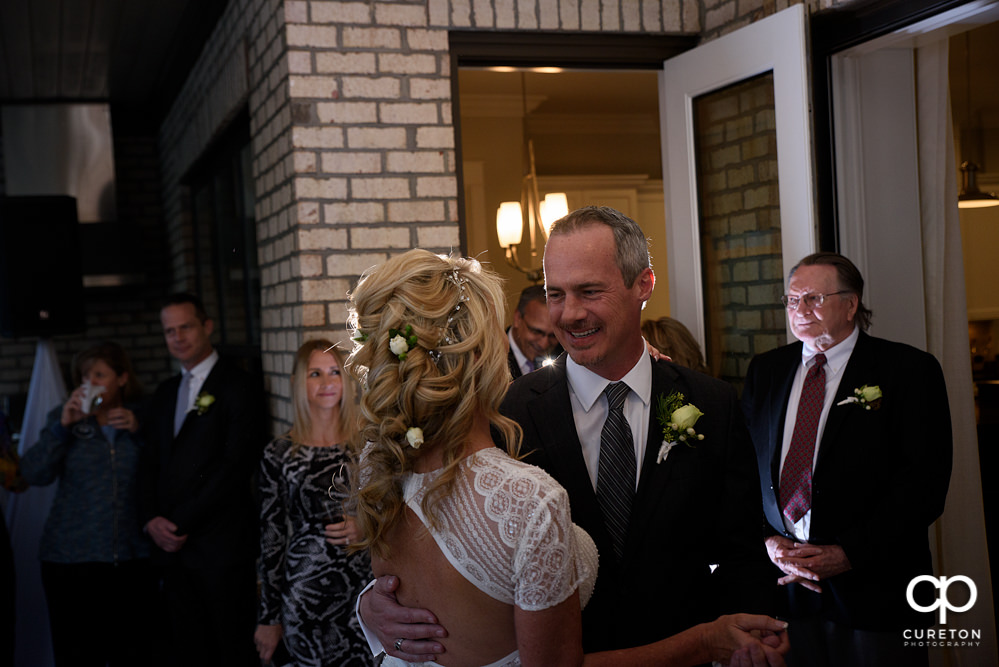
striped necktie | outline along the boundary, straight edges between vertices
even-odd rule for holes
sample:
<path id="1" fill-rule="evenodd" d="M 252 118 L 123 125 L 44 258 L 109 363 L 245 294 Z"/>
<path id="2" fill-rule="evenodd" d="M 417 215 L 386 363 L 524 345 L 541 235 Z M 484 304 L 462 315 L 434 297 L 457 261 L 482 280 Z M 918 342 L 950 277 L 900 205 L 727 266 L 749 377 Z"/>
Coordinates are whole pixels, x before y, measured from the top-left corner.
<path id="1" fill-rule="evenodd" d="M 637 466 L 631 429 L 623 412 L 624 403 L 630 388 L 622 382 L 608 384 L 604 391 L 608 401 L 608 415 L 601 433 L 601 438 L 597 482 L 597 498 L 604 517 L 605 525 L 613 540 L 614 551 L 619 561 L 622 557 L 632 502 L 634 498 Z"/>

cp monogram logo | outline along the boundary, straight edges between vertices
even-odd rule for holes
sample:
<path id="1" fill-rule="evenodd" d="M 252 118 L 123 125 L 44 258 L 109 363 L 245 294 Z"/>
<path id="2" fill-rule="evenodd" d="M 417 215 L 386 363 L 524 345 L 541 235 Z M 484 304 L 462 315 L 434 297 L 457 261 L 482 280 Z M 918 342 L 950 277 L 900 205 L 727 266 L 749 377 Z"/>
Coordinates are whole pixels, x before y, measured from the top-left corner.
<path id="1" fill-rule="evenodd" d="M 907 587 L 906 596 L 908 603 L 915 611 L 928 612 L 940 608 L 940 624 L 945 624 L 948 610 L 955 612 L 964 612 L 971 608 L 977 600 L 977 588 L 975 584 L 969 577 L 962 575 L 951 577 L 942 576 L 938 578 L 927 575 L 921 575 L 912 579 Z M 917 584 L 924 581 L 928 582 L 941 591 L 934 603 L 928 606 L 917 605 L 913 597 L 913 592 Z M 956 607 L 951 604 L 948 599 L 948 587 L 955 582 L 963 582 L 968 588 L 970 593 L 968 602 L 962 606 Z"/>

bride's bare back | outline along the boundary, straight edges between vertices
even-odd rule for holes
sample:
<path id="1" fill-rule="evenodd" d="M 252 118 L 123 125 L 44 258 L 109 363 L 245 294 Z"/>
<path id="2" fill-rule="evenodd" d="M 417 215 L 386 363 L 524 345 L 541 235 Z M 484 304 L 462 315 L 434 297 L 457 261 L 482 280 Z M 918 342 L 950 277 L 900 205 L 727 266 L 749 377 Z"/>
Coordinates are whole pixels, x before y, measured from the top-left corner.
<path id="1" fill-rule="evenodd" d="M 567 494 L 542 470 L 514 460 L 491 445 L 462 459 L 450 493 L 437 504 L 435 528 L 423 513 L 422 499 L 439 472 L 409 473 L 402 484 L 406 507 L 404 518 L 391 528 L 387 540 L 388 558 L 373 558 L 372 565 L 376 577 L 388 574 L 399 576 L 398 598 L 404 606 L 430 609 L 448 631 L 449 637 L 441 641 L 447 651 L 437 662 L 448 667 L 481 667 L 503 659 L 519 649 L 525 665 L 543 656 L 539 664 L 552 665 L 562 661 L 551 658 L 557 634 L 569 633 L 572 650 L 560 649 L 569 658 L 579 651 L 579 595 L 587 598 L 595 579 L 597 554 L 591 538 L 571 522 Z M 548 623 L 561 628 L 553 631 Z"/>
<path id="2" fill-rule="evenodd" d="M 446 667 L 477 667 L 495 662 L 517 649 L 513 618 L 514 607 L 488 596 L 463 577 L 445 557 L 433 538 L 413 512 L 407 508 L 405 518 L 392 528 L 388 541 L 392 556 L 387 560 L 372 558 L 372 568 L 376 577 L 386 574 L 396 574 L 401 581 L 396 595 L 403 606 L 433 610 L 441 625 L 448 629 L 449 637 L 439 640 L 447 650 L 437 661 Z"/>

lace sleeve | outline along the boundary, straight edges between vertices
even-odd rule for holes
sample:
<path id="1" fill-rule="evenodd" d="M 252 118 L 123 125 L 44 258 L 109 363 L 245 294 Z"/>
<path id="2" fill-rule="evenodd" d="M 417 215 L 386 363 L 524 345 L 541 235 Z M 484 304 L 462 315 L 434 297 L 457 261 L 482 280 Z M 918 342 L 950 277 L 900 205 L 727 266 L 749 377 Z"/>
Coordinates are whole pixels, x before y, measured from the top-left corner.
<path id="1" fill-rule="evenodd" d="M 536 611 L 548 608 L 563 602 L 583 583 L 584 575 L 583 568 L 577 567 L 576 556 L 578 552 L 577 535 L 570 518 L 570 507 L 567 492 L 554 483 L 537 496 L 534 507 L 529 508 L 527 521 L 514 555 L 515 604 L 523 610 Z"/>

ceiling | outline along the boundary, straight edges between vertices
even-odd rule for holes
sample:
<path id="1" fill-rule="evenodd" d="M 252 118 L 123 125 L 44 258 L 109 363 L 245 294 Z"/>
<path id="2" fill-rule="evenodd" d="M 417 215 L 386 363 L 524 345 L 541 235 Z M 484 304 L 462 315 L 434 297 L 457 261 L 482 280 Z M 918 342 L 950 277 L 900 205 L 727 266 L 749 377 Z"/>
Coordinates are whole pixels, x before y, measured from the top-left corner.
<path id="1" fill-rule="evenodd" d="M 118 110 L 136 116 L 148 116 L 148 122 L 158 121 L 165 113 L 169 102 L 176 94 L 225 7 L 227 0 L 0 0 L 0 103 L 90 101 L 108 102 Z"/>

